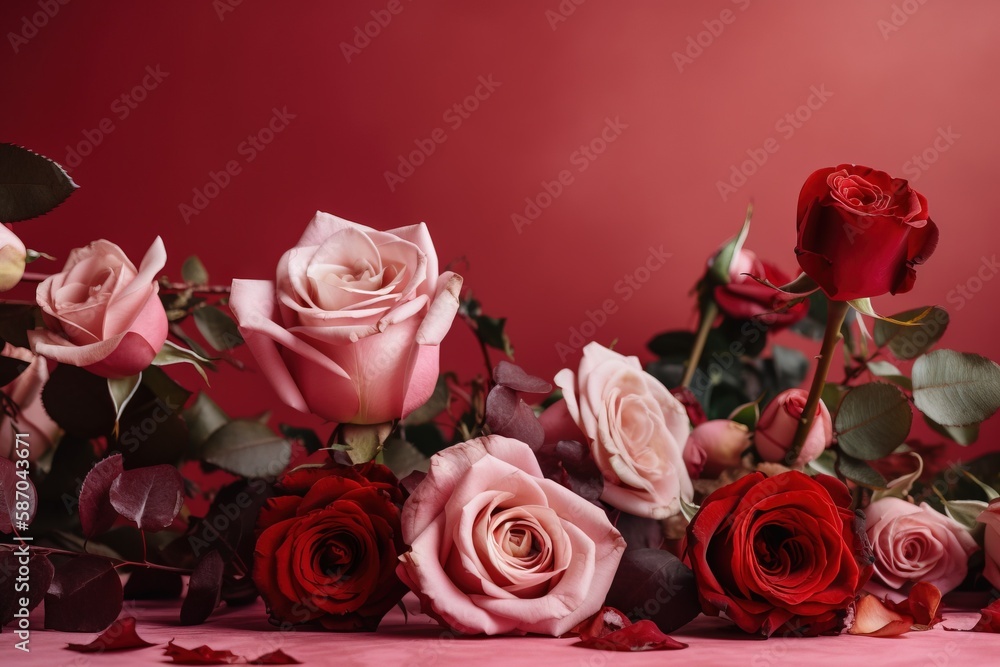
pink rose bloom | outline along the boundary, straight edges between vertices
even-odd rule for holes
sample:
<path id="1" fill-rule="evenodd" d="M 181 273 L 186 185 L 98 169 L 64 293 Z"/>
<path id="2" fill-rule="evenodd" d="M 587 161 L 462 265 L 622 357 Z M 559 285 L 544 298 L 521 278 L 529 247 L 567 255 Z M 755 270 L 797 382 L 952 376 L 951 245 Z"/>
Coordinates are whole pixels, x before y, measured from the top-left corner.
<path id="1" fill-rule="evenodd" d="M 397 574 L 419 597 L 424 612 L 457 631 L 470 634 L 533 633 L 560 636 L 602 608 L 626 544 L 603 511 L 562 486 L 543 477 L 531 448 L 523 442 L 499 436 L 490 436 L 451 446 L 432 457 L 428 474 L 404 505 L 401 521 L 403 539 L 412 549 L 401 556 Z"/>
<path id="2" fill-rule="evenodd" d="M 823 402 L 819 403 L 815 419 L 795 462 L 784 461 L 792 444 L 808 398 L 808 391 L 796 388 L 784 391 L 769 403 L 761 415 L 756 428 L 754 440 L 757 452 L 764 461 L 784 463 L 790 467 L 802 467 L 814 460 L 833 442 L 833 428 L 831 415 Z"/>
<path id="3" fill-rule="evenodd" d="M 166 263 L 166 252 L 162 241 L 158 236 L 145 255 L 138 270 L 118 246 L 106 240 L 98 240 L 85 247 L 72 250 L 63 271 L 45 279 L 37 288 L 36 299 L 48 329 L 37 329 L 28 333 L 31 348 L 35 353 L 58 362 L 81 367 L 97 375 L 109 378 L 121 378 L 135 375 L 148 367 L 161 348 L 167 336 L 167 317 L 158 296 L 157 275 Z"/>
<path id="4" fill-rule="evenodd" d="M 0 414 L 0 457 L 12 459 L 14 454 L 15 444 L 15 433 L 28 433 L 29 461 L 36 461 L 50 450 L 58 440 L 61 433 L 59 426 L 49 417 L 42 404 L 40 396 L 43 387 L 49 376 L 46 359 L 32 353 L 28 350 L 6 343 L 3 348 L 2 356 L 23 361 L 27 366 L 18 377 L 1 389 L 18 406 L 19 414 L 13 419 L 5 414 Z"/>
<path id="5" fill-rule="evenodd" d="M 24 273 L 26 261 L 26 248 L 18 236 L 4 224 L 0 224 L 0 291 L 6 291 L 17 285 Z"/>
<path id="6" fill-rule="evenodd" d="M 689 457 L 688 450 L 700 450 L 704 458 L 702 473 L 704 477 L 717 478 L 724 470 L 741 467 L 743 454 L 751 445 L 750 433 L 748 428 L 742 424 L 725 419 L 708 421 L 694 428 L 689 437 L 685 451 L 685 459 Z"/>
<path id="7" fill-rule="evenodd" d="M 911 584 L 921 581 L 934 584 L 944 595 L 954 589 L 966 577 L 968 557 L 977 549 L 975 541 L 962 525 L 923 503 L 918 506 L 898 498 L 888 497 L 873 502 L 865 509 L 867 534 L 875 552 L 874 575 L 865 588 L 870 592 L 897 601 L 905 599 Z"/>
<path id="8" fill-rule="evenodd" d="M 233 280 L 230 304 L 248 346 L 281 399 L 294 408 L 338 423 L 377 424 L 404 417 L 429 399 L 437 382 L 439 363 L 439 347 L 458 310 L 462 277 L 450 272 L 438 275 L 438 259 L 425 224 L 379 231 L 318 211 L 295 247 L 285 253 L 278 264 L 276 281 Z"/>
<path id="9" fill-rule="evenodd" d="M 978 517 L 978 521 L 985 524 L 984 542 L 985 560 L 984 576 L 995 588 L 1000 589 L 1000 499 L 993 499 L 986 508 Z"/>
<path id="10" fill-rule="evenodd" d="M 690 427 L 685 407 L 657 380 L 645 372 L 636 356 L 627 357 L 591 341 L 585 348 L 577 373 L 565 368 L 555 376 L 555 382 L 562 390 L 564 398 L 550 406 L 540 417 L 547 441 L 576 440 L 589 445 L 596 463 L 606 479 L 601 499 L 616 508 L 637 516 L 658 519 L 666 518 L 678 512 L 680 498 L 691 501 L 693 488 L 683 454 Z"/>

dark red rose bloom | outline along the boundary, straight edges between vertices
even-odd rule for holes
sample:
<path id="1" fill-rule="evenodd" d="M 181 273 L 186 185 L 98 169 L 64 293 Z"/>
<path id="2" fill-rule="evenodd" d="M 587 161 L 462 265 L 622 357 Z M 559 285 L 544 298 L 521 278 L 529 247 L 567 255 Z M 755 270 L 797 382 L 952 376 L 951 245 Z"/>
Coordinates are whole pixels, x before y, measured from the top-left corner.
<path id="1" fill-rule="evenodd" d="M 790 282 L 791 278 L 777 267 L 760 259 L 752 251 L 742 250 L 736 257 L 730 270 L 729 283 L 715 286 L 713 295 L 716 303 L 722 312 L 732 318 L 746 320 L 756 318 L 770 328 L 776 330 L 790 326 L 804 317 L 808 311 L 808 301 L 801 301 L 789 307 L 779 292 L 768 286 L 759 282 L 753 278 L 763 278 L 773 285 L 781 286 Z"/>
<path id="2" fill-rule="evenodd" d="M 802 270 L 818 284 L 830 298 L 842 301 L 910 291 L 915 279 L 915 266 L 923 263 L 932 253 L 938 242 L 938 230 L 928 213 L 927 201 L 903 179 L 895 179 L 884 172 L 861 166 L 845 164 L 816 171 L 807 180 L 800 193 L 797 210 L 797 244 L 795 250 Z"/>
<path id="3" fill-rule="evenodd" d="M 400 600 L 407 590 L 395 574 L 399 554 L 405 551 L 400 528 L 400 508 L 403 498 L 397 480 L 387 467 L 373 463 L 355 467 L 328 462 L 322 466 L 300 468 L 281 477 L 277 484 L 278 495 L 266 502 L 258 516 L 253 578 L 267 606 L 272 622 L 277 624 L 318 622 L 328 629 L 348 631 L 375 630 L 383 616 Z"/>
<path id="4" fill-rule="evenodd" d="M 811 477 L 795 470 L 768 478 L 758 471 L 710 493 L 688 527 L 687 557 L 694 572 L 704 612 L 715 616 L 723 612 L 745 631 L 769 636 L 777 632 L 806 636 L 837 632 L 842 628 L 846 611 L 872 573 L 871 552 L 863 538 L 863 524 L 849 508 L 852 499 L 846 486 L 834 477 L 819 475 Z"/>
<path id="5" fill-rule="evenodd" d="M 676 387 L 670 389 L 670 393 L 682 403 L 693 428 L 707 421 L 706 413 L 695 395 L 688 387 Z"/>

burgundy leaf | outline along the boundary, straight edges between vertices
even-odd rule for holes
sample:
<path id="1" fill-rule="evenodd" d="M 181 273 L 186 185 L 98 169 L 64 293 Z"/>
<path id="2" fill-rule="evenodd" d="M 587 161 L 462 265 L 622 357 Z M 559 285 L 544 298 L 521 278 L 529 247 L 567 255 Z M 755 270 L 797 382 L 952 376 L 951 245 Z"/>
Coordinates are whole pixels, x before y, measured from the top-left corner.
<path id="1" fill-rule="evenodd" d="M 553 389 L 551 384 L 540 378 L 527 374 L 521 367 L 502 359 L 493 371 L 493 378 L 496 384 L 507 387 L 515 391 L 536 394 L 549 394 Z"/>
<path id="2" fill-rule="evenodd" d="M 665 632 L 671 632 L 685 625 L 697 616 L 701 611 L 694 574 L 681 560 L 667 551 L 656 549 L 637 549 L 625 551 L 606 599 L 605 604 L 621 610 L 632 620 L 650 619 Z"/>
<path id="3" fill-rule="evenodd" d="M 16 463 L 6 458 L 0 457 L 0 532 L 8 534 L 15 532 L 15 526 L 18 532 L 23 532 L 31 522 L 37 508 L 37 495 L 33 484 L 24 469 L 19 471 Z M 28 502 L 27 509 L 23 508 L 24 502 Z M 22 503 L 22 510 L 18 508 L 18 502 Z"/>
<path id="4" fill-rule="evenodd" d="M 183 502 L 183 479 L 175 467 L 165 464 L 125 471 L 114 480 L 110 489 L 110 500 L 112 505 L 122 516 L 135 522 L 141 530 L 155 531 L 169 526 L 181 509 Z"/>
<path id="5" fill-rule="evenodd" d="M 232 664 L 245 659 L 227 650 L 215 650 L 206 645 L 199 646 L 193 649 L 181 647 L 170 641 L 165 649 L 165 657 L 171 658 L 172 662 L 176 664 L 195 665 L 209 665 Z"/>
<path id="6" fill-rule="evenodd" d="M 568 488 L 578 495 L 592 502 L 596 503 L 603 493 L 604 487 L 604 478 L 595 461 L 589 447 L 576 441 L 560 441 L 556 443 L 547 443 L 535 448 L 536 457 L 545 476 Z"/>
<path id="7" fill-rule="evenodd" d="M 122 454 L 114 454 L 97 463 L 86 476 L 81 488 L 79 500 L 79 511 L 82 533 L 89 539 L 110 529 L 118 517 L 118 513 L 112 505 L 109 494 L 112 484 L 123 472 Z"/>
<path id="8" fill-rule="evenodd" d="M 108 559 L 89 555 L 70 558 L 56 568 L 52 582 L 45 596 L 45 628 L 62 631 L 77 632 L 100 632 L 109 626 L 117 617 L 122 609 L 123 599 L 122 584 L 117 572 Z"/>
<path id="9" fill-rule="evenodd" d="M 598 612 L 573 628 L 570 633 L 575 634 L 582 639 L 602 638 L 614 632 L 633 624 L 621 611 L 612 607 L 606 606 L 601 608 Z"/>
<path id="10" fill-rule="evenodd" d="M 594 637 L 576 642 L 574 646 L 595 649 L 617 651 L 634 651 L 671 650 L 687 648 L 687 644 L 676 641 L 660 631 L 656 624 L 648 620 L 643 620 L 615 631 L 602 637 Z"/>
<path id="11" fill-rule="evenodd" d="M 0 549 L 0 628 L 15 619 L 15 615 L 20 609 L 20 598 L 25 595 L 25 591 L 17 591 L 17 585 L 26 579 L 30 586 L 27 592 L 29 611 L 41 603 L 53 578 L 54 568 L 46 556 L 33 553 L 29 556 L 27 577 L 23 577 L 20 572 L 20 548 L 6 546 Z"/>
<path id="12" fill-rule="evenodd" d="M 520 398 L 514 390 L 502 385 L 496 385 L 489 393 L 486 404 L 486 422 L 493 433 L 521 441 L 535 448 L 541 446 L 544 440 L 544 430 L 531 408 Z"/>
<path id="13" fill-rule="evenodd" d="M 220 600 L 224 563 L 219 551 L 214 550 L 206 554 L 194 569 L 191 576 L 188 593 L 182 605 L 180 616 L 180 622 L 184 625 L 194 625 L 202 623 L 214 611 Z"/>
<path id="14" fill-rule="evenodd" d="M 264 654 L 255 659 L 248 660 L 248 664 L 261 665 L 278 665 L 301 664 L 299 661 L 280 650 Z"/>
<path id="15" fill-rule="evenodd" d="M 176 599 L 180 597 L 184 585 L 180 573 L 153 568 L 139 568 L 132 572 L 124 586 L 124 599 L 129 600 L 159 600 Z"/>
<path id="16" fill-rule="evenodd" d="M 136 619 L 132 617 L 125 617 L 117 620 L 89 644 L 68 644 L 66 649 L 85 653 L 139 649 L 156 645 L 146 641 L 139 637 L 136 631 Z"/>

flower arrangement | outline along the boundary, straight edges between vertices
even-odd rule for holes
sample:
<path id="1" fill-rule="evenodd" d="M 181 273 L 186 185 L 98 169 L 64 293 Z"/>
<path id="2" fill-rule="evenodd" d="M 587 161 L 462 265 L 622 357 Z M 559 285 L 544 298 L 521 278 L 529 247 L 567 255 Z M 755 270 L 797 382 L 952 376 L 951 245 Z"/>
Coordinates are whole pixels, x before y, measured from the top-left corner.
<path id="1" fill-rule="evenodd" d="M 503 319 L 487 316 L 456 273 L 442 268 L 424 223 L 382 231 L 319 212 L 277 265 L 275 281 L 238 280 L 214 287 L 198 258 L 188 258 L 178 283 L 161 276 L 167 249 L 158 237 L 137 265 L 109 240 L 72 251 L 60 272 L 27 273 L 26 264 L 49 256 L 27 249 L 7 226 L 0 226 L 0 290 L 37 282 L 33 300 L 0 305 L 0 374 L 5 422 L 0 441 L 0 609 L 4 626 L 44 601 L 45 627 L 59 630 L 124 633 L 139 648 L 133 619 L 119 619 L 124 599 L 181 598 L 180 623 L 200 624 L 219 607 L 263 601 L 273 625 L 375 632 L 384 615 L 412 591 L 424 613 L 457 634 L 578 636 L 580 646 L 611 650 L 683 649 L 669 635 L 701 613 L 724 616 L 751 635 L 888 635 L 925 630 L 941 621 L 941 598 L 955 590 L 1000 589 L 1000 467 L 994 453 L 956 469 L 935 448 L 910 439 L 914 411 L 944 439 L 967 446 L 1000 405 L 1000 366 L 979 355 L 935 348 L 947 329 L 948 313 L 936 305 L 883 317 L 870 299 L 913 290 L 919 266 L 932 256 L 938 235 L 925 198 L 905 181 L 868 167 L 841 165 L 816 171 L 804 183 L 797 206 L 797 278 L 747 249 L 751 210 L 740 232 L 710 257 L 696 287 L 699 326 L 652 337 L 650 364 L 594 341 L 585 345 L 578 363 L 547 381 L 514 364 Z M 244 343 L 283 403 L 328 421 L 328 433 L 225 414 L 203 389 L 194 395 L 163 368 L 188 363 L 205 375 Z M 0 186 L 0 219 L 11 224 L 43 214 L 67 199 L 76 186 L 56 163 L 9 143 L 0 147 Z M 485 371 L 439 369 L 439 348 L 457 318 L 475 332 L 486 362 Z M 820 347 L 813 365 L 799 352 L 768 343 L 770 333 L 790 328 Z M 29 598 L 16 599 L 13 572 L 20 567 L 35 581 Z M 197 468 L 229 474 L 221 488 L 199 487 Z M 998 631 L 1000 608 L 992 604 L 976 630 Z M 843 379 L 829 376 L 842 346 Z"/>

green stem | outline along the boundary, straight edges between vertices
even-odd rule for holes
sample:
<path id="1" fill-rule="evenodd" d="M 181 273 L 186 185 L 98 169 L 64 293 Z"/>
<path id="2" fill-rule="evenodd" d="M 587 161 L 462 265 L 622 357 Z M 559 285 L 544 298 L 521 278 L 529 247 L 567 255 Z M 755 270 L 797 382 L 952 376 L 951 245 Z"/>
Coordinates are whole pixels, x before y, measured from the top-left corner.
<path id="1" fill-rule="evenodd" d="M 785 464 L 791 466 L 795 463 L 813 424 L 829 370 L 832 364 L 835 350 L 838 343 L 842 337 L 841 328 L 851 306 L 846 302 L 830 300 L 828 308 L 826 327 L 818 362 L 805 407 L 799 422 L 792 445 L 785 456 Z"/>
<path id="2" fill-rule="evenodd" d="M 681 384 L 681 386 L 686 388 L 690 385 L 698 366 L 713 324 L 719 313 L 718 308 L 714 301 L 708 300 L 702 310 L 699 323 L 699 327 Z"/>

